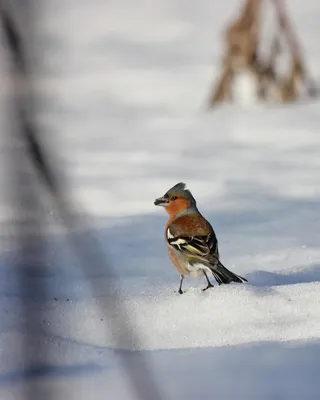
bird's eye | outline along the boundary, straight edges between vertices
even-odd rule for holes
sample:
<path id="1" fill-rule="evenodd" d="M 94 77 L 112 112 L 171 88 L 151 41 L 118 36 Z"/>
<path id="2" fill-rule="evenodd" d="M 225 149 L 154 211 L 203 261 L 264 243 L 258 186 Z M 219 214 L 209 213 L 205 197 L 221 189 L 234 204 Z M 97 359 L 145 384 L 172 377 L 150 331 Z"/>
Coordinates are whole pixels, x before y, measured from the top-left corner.
<path id="1" fill-rule="evenodd" d="M 174 201 L 178 199 L 178 197 L 176 196 L 172 196 L 171 199 L 171 201 Z"/>

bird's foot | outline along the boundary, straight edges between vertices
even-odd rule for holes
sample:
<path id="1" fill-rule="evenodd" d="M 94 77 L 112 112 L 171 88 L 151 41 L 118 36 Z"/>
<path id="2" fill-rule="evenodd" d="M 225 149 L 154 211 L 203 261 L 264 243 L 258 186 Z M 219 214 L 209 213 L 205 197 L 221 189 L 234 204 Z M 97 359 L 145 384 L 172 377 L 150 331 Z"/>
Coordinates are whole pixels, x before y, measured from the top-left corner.
<path id="1" fill-rule="evenodd" d="M 208 283 L 208 285 L 203 289 L 201 290 L 204 291 L 205 291 L 210 288 L 214 287 L 215 286 L 210 283 Z"/>
<path id="2" fill-rule="evenodd" d="M 180 290 L 179 288 L 178 292 L 179 294 L 183 294 L 184 293 L 181 288 Z"/>

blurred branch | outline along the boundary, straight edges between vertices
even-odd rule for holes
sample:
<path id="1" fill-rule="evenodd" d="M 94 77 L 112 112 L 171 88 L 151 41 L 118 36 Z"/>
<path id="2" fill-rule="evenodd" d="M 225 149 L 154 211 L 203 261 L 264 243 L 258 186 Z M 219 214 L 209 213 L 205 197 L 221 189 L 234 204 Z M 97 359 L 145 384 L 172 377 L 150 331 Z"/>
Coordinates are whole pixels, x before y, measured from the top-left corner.
<path id="1" fill-rule="evenodd" d="M 3 33 L 7 43 L 8 55 L 13 59 L 12 83 L 14 91 L 14 103 L 15 113 L 18 123 L 18 139 L 24 144 L 24 148 L 40 179 L 45 185 L 51 195 L 57 209 L 63 220 L 66 227 L 70 230 L 75 229 L 81 232 L 92 232 L 89 221 L 82 216 L 80 210 L 74 213 L 66 201 L 65 188 L 61 183 L 61 179 L 52 168 L 49 163 L 48 151 L 39 140 L 39 131 L 35 123 L 35 107 L 29 70 L 26 59 L 26 55 L 29 50 L 23 40 L 30 32 L 20 32 L 12 13 L 14 2 L 7 2 L 2 0 L 0 4 L 0 15 Z M 152 367 L 141 353 L 137 353 L 137 357 L 129 357 L 120 352 L 124 369 L 127 374 L 137 398 L 145 400 L 161 400 L 162 396 L 155 382 Z M 88 235 L 84 238 L 77 238 L 71 235 L 69 243 L 77 257 L 83 274 L 93 290 L 93 283 L 88 273 L 88 266 L 92 263 L 99 264 L 106 273 L 111 271 L 115 274 L 109 262 L 105 259 L 104 254 L 98 242 L 93 235 Z M 108 324 L 107 328 L 114 331 L 114 335 L 117 339 L 117 331 L 124 333 L 129 343 L 133 341 L 137 343 L 142 342 L 143 338 L 138 338 L 134 328 L 134 322 L 130 319 L 119 294 L 114 294 L 116 302 L 121 305 L 123 318 L 119 323 L 111 320 L 112 310 L 110 305 L 106 302 L 106 308 L 100 310 L 105 316 L 104 321 Z M 32 327 L 28 323 L 31 311 L 26 300 L 22 298 L 26 323 L 25 329 L 27 338 L 23 348 L 28 349 L 28 338 L 33 335 Z M 25 263 L 28 257 L 27 246 L 21 244 L 20 263 Z M 37 215 L 39 203 L 37 199 L 37 194 L 33 192 L 32 195 L 35 200 L 31 205 Z M 27 390 L 25 396 L 33 400 L 37 399 L 37 393 Z M 16 190 L 16 195 L 22 197 L 23 193 L 18 178 Z M 15 160 L 15 169 L 24 168 L 19 159 Z M 25 292 L 25 282 L 20 280 L 22 297 Z M 46 348 L 39 345 L 39 352 L 45 352 Z M 31 2 L 23 5 L 30 11 Z M 32 192 L 35 188 L 28 184 L 28 190 Z M 53 393 L 47 393 L 45 398 L 51 395 L 55 398 Z M 21 200 L 20 207 L 26 207 Z M 95 260 L 89 255 L 95 253 Z M 30 20 L 30 26 L 34 22 Z M 37 223 L 41 224 L 40 218 Z M 21 208 L 17 212 L 22 212 Z"/>
<path id="2" fill-rule="evenodd" d="M 240 14 L 225 30 L 225 44 L 226 48 L 222 63 L 222 71 L 209 97 L 208 103 L 210 108 L 221 102 L 233 99 L 233 81 L 246 70 L 255 82 L 257 99 L 284 102 L 296 100 L 300 93 L 300 87 L 305 85 L 308 96 L 316 96 L 318 92 L 315 84 L 306 73 L 306 68 L 296 36 L 290 22 L 282 0 L 264 0 L 266 4 L 274 7 L 278 29 L 272 42 L 269 59 L 263 60 L 259 57 L 259 51 L 264 44 L 260 41 L 262 22 L 260 17 L 263 0 L 246 0 Z M 277 70 L 277 61 L 282 52 L 279 43 L 279 34 L 283 34 L 286 39 L 290 56 L 289 66 L 287 74 L 280 76 Z"/>
<path id="3" fill-rule="evenodd" d="M 297 97 L 298 93 L 298 81 L 300 81 L 306 85 L 307 91 L 309 96 L 314 97 L 318 94 L 318 90 L 314 81 L 310 77 L 306 71 L 306 67 L 303 59 L 302 52 L 293 28 L 288 17 L 283 0 L 271 0 L 273 3 L 276 11 L 278 23 L 279 27 L 286 39 L 290 50 L 292 55 L 292 62 L 291 73 L 288 80 L 287 85 L 287 90 L 291 90 L 292 94 L 291 97 Z"/>

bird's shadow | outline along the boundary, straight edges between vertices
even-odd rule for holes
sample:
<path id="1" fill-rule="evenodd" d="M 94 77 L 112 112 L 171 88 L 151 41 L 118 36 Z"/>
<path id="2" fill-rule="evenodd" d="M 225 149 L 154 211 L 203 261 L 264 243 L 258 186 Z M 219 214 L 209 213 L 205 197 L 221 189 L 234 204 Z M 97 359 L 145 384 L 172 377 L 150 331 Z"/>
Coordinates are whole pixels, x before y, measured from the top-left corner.
<path id="1" fill-rule="evenodd" d="M 295 269 L 294 271 L 290 270 L 287 272 L 273 272 L 258 270 L 246 275 L 246 278 L 249 282 L 244 284 L 246 286 L 258 296 L 266 296 L 274 294 L 277 292 L 277 287 L 282 286 L 301 284 L 305 283 L 320 282 L 320 264 L 315 264 L 309 267 L 300 267 Z M 201 288 L 201 293 L 205 294 L 210 293 L 220 286 L 215 282 L 213 282 L 214 288 L 204 291 Z M 199 288 L 195 289 L 192 285 L 184 288 L 184 293 L 192 293 L 196 290 L 200 290 Z M 236 283 L 231 283 L 231 285 L 239 285 Z M 179 296 L 177 289 L 175 295 Z M 222 285 L 219 287 L 224 287 L 226 285 Z"/>
<path id="2" fill-rule="evenodd" d="M 256 287 L 270 287 L 286 285 L 292 285 L 306 283 L 316 282 L 320 282 L 320 264 L 315 264 L 308 267 L 299 267 L 294 270 L 290 270 L 287 272 L 272 272 L 259 270 L 251 273 L 247 276 L 249 283 Z"/>
<path id="3" fill-rule="evenodd" d="M 271 295 L 277 292 L 277 287 L 282 286 L 292 285 L 316 282 L 320 282 L 320 264 L 315 264 L 308 267 L 299 267 L 294 270 L 290 270 L 287 272 L 272 272 L 260 270 L 252 272 L 246 276 L 250 289 L 254 291 L 256 295 L 261 296 L 266 296 Z"/>

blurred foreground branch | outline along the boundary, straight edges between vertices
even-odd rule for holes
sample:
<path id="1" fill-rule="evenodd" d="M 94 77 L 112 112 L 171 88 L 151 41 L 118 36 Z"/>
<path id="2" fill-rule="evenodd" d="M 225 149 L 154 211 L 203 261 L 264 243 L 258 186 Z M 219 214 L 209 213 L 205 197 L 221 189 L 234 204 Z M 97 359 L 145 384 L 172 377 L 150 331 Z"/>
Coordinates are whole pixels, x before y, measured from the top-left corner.
<path id="1" fill-rule="evenodd" d="M 22 150 L 38 175 L 39 180 L 44 184 L 54 203 L 68 231 L 87 232 L 93 232 L 89 222 L 79 210 L 74 211 L 67 201 L 65 196 L 67 189 L 49 162 L 49 149 L 45 148 L 40 140 L 40 133 L 35 121 L 35 103 L 30 75 L 30 66 L 27 61 L 31 50 L 36 52 L 35 48 L 30 49 L 26 43 L 30 43 L 30 28 L 34 29 L 34 20 L 32 20 L 32 1 L 27 1 L 23 6 L 30 15 L 28 30 L 22 29 L 17 22 L 15 11 L 19 3 L 1 0 L 0 5 L 0 16 L 2 31 L 8 52 L 8 58 L 12 60 L 11 65 L 11 83 L 13 98 L 14 132 L 7 132 L 9 140 L 13 142 L 17 141 L 22 144 Z M 124 370 L 127 374 L 136 398 L 147 400 L 159 400 L 163 398 L 158 387 L 155 382 L 152 367 L 141 352 L 134 357 L 127 356 L 124 352 L 119 352 Z M 117 274 L 112 268 L 109 261 L 105 259 L 104 253 L 95 237 L 89 234 L 76 236 L 71 234 L 69 238 L 69 243 L 78 259 L 78 265 L 93 291 L 93 282 L 88 273 L 88 267 L 93 263 L 100 265 L 101 270 L 105 271 L 106 275 Z M 25 167 L 19 156 L 13 160 L 14 170 L 18 177 L 13 177 L 15 200 L 18 199 L 16 213 L 22 213 L 26 207 L 32 208 L 33 213 L 38 216 L 37 221 L 40 229 L 42 223 L 38 208 L 39 204 L 38 193 L 34 193 L 36 186 L 31 184 L 26 187 L 33 200 L 27 204 L 24 200 L 22 178 Z M 119 331 L 126 337 L 128 342 L 139 342 L 134 327 L 134 321 L 130 320 L 121 300 L 120 294 L 115 292 L 115 302 L 122 306 L 122 320 L 111 321 L 112 305 L 106 304 L 106 308 L 100 311 L 105 317 L 106 328 L 112 331 L 116 338 Z M 28 365 L 29 350 L 34 328 L 31 322 L 35 318 L 29 318 L 33 312 L 24 296 L 27 292 L 26 284 L 21 273 L 20 290 L 25 323 L 23 331 L 25 339 L 23 346 L 25 360 L 23 364 Z M 28 268 L 28 238 L 17 233 L 20 252 L 18 268 Z M 55 393 L 48 393 L 44 394 L 27 389 L 24 396 L 30 400 L 56 398 Z M 45 344 L 38 343 L 38 352 L 46 352 Z M 40 377 L 45 375 L 45 369 L 38 371 Z M 46 289 L 45 285 L 42 289 L 44 296 Z M 117 397 L 115 393 L 107 398 Z M 36 244 L 41 248 L 41 240 Z M 91 254 L 95 255 L 93 260 Z"/>

